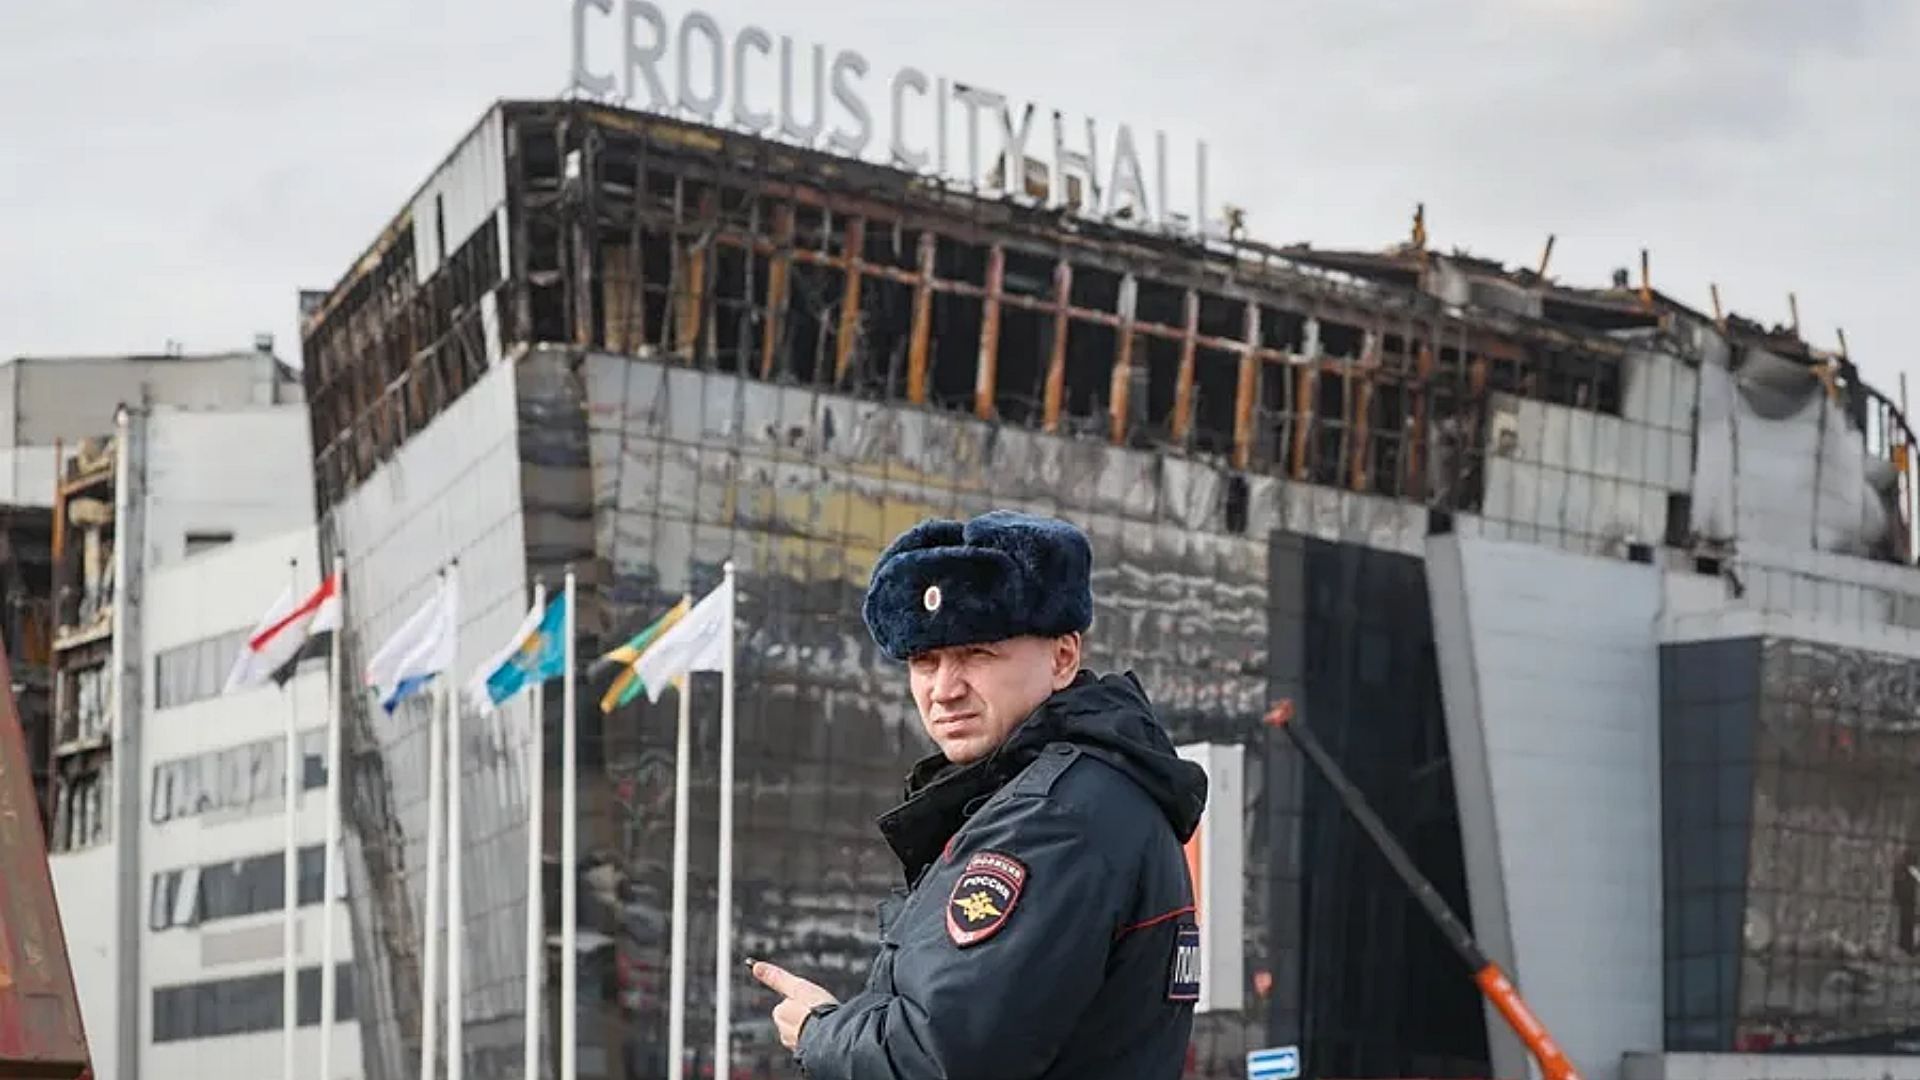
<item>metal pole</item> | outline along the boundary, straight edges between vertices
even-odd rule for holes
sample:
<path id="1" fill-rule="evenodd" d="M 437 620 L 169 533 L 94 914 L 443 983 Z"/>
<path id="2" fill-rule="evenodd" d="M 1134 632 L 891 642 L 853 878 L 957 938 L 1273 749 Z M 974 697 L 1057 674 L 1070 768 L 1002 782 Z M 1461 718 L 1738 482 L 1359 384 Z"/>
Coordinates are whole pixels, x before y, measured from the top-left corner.
<path id="1" fill-rule="evenodd" d="M 427 916 L 423 946 L 420 1071 L 418 1080 L 431 1080 L 435 1077 L 439 1030 L 438 995 L 440 972 L 438 939 L 440 927 L 441 877 L 440 858 L 443 841 L 444 767 L 443 756 L 445 744 L 439 708 L 430 708 L 428 721 L 429 791 L 426 897 Z"/>
<path id="2" fill-rule="evenodd" d="M 339 692 L 342 639 L 344 635 L 344 608 L 341 626 L 334 628 L 329 651 L 327 701 L 328 705 L 327 762 L 325 798 L 326 817 L 323 853 L 323 885 L 321 901 L 322 934 L 319 1069 L 320 1080 L 334 1080 L 331 1070 L 333 1031 L 336 1018 L 335 899 L 338 889 L 337 852 L 339 845 L 341 772 L 341 696 Z M 333 562 L 334 574 L 341 575 L 345 560 L 343 552 L 336 552 Z M 344 588 L 344 577 L 339 576 L 340 587 Z"/>
<path id="3" fill-rule="evenodd" d="M 577 732 L 575 679 L 571 676 L 575 666 L 576 578 L 570 569 L 565 578 L 566 610 L 564 620 L 564 665 L 567 675 L 563 683 L 562 779 L 561 934 L 561 1080 L 577 1080 L 577 828 Z"/>
<path id="4" fill-rule="evenodd" d="M 1906 560 L 1912 562 L 1916 548 L 1916 528 L 1920 528 L 1920 515 L 1915 512 L 1920 503 L 1916 498 L 1916 470 L 1920 468 L 1920 463 L 1914 460 L 1915 451 L 1920 448 L 1909 445 L 1905 449 L 1904 467 L 1896 481 L 1897 489 L 1904 490 L 1905 494 L 1901 508 L 1905 517 Z M 1899 404 L 1904 433 L 1908 415 L 1907 375 L 1903 370 L 1898 377 Z"/>
<path id="5" fill-rule="evenodd" d="M 289 679 L 284 688 L 285 702 L 283 793 L 284 806 L 283 823 L 283 1066 L 282 1077 L 294 1080 L 296 1067 L 295 1038 L 297 1019 L 296 917 L 298 901 L 297 889 L 296 804 L 298 679 Z M 290 596 L 298 598 L 298 559 L 289 559 Z"/>
<path id="6" fill-rule="evenodd" d="M 724 566 L 724 583 L 728 589 L 729 602 L 725 627 L 725 654 L 722 673 L 718 893 L 716 940 L 714 1078 L 720 1080 L 730 1077 L 730 1017 L 732 981 L 735 971 L 732 961 L 732 887 L 735 717 L 734 708 L 734 662 L 733 591 L 734 567 L 730 559 Z"/>
<path id="7" fill-rule="evenodd" d="M 447 734 L 448 858 L 447 905 L 447 1074 L 450 1080 L 460 1080 L 464 1075 L 464 902 L 463 854 L 464 850 L 462 761 L 463 737 L 459 695 L 451 685 L 452 671 L 440 672 L 437 680 L 446 717 Z M 444 587 L 458 593 L 458 567 L 449 567 Z M 448 629 L 456 641 L 453 653 L 457 656 L 458 623 Z"/>
<path id="8" fill-rule="evenodd" d="M 544 694 L 543 684 L 536 675 L 529 695 L 528 770 L 528 826 L 526 925 L 526 964 L 523 1080 L 538 1080 L 542 1023 L 541 1019 L 544 947 L 544 926 L 542 869 L 544 804 L 543 792 L 544 766 L 543 750 Z M 534 609 L 544 613 L 546 596 L 544 584 L 535 584 Z M 571 681 L 571 670 L 564 674 Z"/>
<path id="9" fill-rule="evenodd" d="M 689 813 L 691 738 L 691 675 L 683 679 L 678 694 L 678 720 L 675 765 L 674 835 L 672 857 L 672 912 L 670 958 L 669 1049 L 669 1080 L 680 1080 L 684 1076 L 686 1003 L 687 945 L 687 878 L 689 866 Z M 683 602 L 691 607 L 691 595 L 683 595 Z"/>

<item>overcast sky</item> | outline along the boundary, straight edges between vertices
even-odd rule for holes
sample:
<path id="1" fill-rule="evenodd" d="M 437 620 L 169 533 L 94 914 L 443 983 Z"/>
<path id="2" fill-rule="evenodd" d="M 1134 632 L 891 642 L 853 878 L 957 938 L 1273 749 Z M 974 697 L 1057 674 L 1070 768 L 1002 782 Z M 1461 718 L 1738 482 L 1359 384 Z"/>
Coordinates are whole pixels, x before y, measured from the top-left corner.
<path id="1" fill-rule="evenodd" d="M 1890 0 L 1483 0 L 1456 4 L 1371 0 L 1197 0 L 1181 3 L 840 0 L 705 0 L 728 33 L 750 22 L 805 43 L 860 49 L 880 75 L 905 65 L 998 89 L 1013 99 L 1210 142 L 1214 196 L 1250 208 L 1250 232 L 1268 242 L 1376 248 L 1404 239 L 1413 203 L 1426 202 L 1431 243 L 1531 265 L 1547 233 L 1558 233 L 1553 272 L 1565 281 L 1595 285 L 1651 247 L 1655 285 L 1705 308 L 1710 280 L 1735 311 L 1782 323 L 1794 289 L 1810 339 L 1829 346 L 1844 325 L 1856 361 L 1892 395 L 1896 372 L 1914 363 L 1903 321 L 1920 302 L 1920 211 L 1913 205 L 1920 158 L 1920 5 Z M 296 290 L 332 285 L 494 98 L 556 96 L 569 80 L 569 0 L 346 0 L 300 5 L 233 0 L 11 0 L 0 5 L 0 355 L 157 350 L 170 338 L 193 350 L 243 347 L 263 329 L 297 362 Z"/>

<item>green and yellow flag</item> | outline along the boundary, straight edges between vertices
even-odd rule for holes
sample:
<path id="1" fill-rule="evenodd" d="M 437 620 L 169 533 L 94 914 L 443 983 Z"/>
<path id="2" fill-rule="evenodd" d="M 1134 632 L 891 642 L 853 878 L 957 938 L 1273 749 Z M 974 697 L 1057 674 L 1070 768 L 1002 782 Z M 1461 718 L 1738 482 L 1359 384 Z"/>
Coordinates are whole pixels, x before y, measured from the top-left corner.
<path id="1" fill-rule="evenodd" d="M 621 670 L 601 699 L 600 708 L 605 715 L 629 703 L 646 691 L 645 683 L 639 676 L 635 666 L 651 645 L 666 631 L 686 616 L 692 605 L 684 597 L 678 604 L 626 642 L 602 655 L 598 663 L 618 665 Z"/>

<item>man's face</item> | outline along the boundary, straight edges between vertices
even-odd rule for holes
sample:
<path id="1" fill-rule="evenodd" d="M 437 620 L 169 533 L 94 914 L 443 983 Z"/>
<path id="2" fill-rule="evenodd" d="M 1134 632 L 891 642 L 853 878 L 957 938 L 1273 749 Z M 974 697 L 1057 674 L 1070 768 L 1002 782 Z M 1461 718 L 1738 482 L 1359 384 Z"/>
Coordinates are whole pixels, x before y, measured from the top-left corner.
<path id="1" fill-rule="evenodd" d="M 967 764 L 985 757 L 1004 742 L 1016 726 L 1054 692 L 1070 684 L 1080 667 L 1081 637 L 1076 633 L 1053 638 L 1021 637 L 997 642 L 937 648 L 914 656 L 909 662 L 911 689 L 925 729 L 947 759 L 956 764 Z"/>

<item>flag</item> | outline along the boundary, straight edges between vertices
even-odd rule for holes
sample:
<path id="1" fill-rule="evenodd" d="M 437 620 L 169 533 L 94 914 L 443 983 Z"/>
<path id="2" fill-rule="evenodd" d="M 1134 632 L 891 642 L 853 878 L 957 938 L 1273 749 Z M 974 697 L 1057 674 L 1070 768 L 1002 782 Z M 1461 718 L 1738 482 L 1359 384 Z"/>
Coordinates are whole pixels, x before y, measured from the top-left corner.
<path id="1" fill-rule="evenodd" d="M 656 638 L 634 663 L 631 669 L 643 686 L 650 701 L 658 701 L 667 684 L 693 671 L 721 671 L 730 663 L 734 612 L 734 588 L 729 577 Z"/>
<path id="2" fill-rule="evenodd" d="M 538 606 L 532 607 L 507 644 L 478 671 L 467 688 L 477 707 L 496 708 L 530 685 L 558 677 L 563 673 L 565 654 L 563 638 L 566 620 L 566 598 L 563 594 L 546 605 L 544 611 Z"/>
<path id="3" fill-rule="evenodd" d="M 457 612 L 457 594 L 452 582 L 443 578 L 437 590 L 381 647 L 367 663 L 365 682 L 381 691 L 381 706 L 390 715 L 402 701 L 426 686 L 431 679 L 452 667 L 455 659 Z"/>
<path id="4" fill-rule="evenodd" d="M 290 675 L 290 666 L 298 660 L 314 635 L 336 631 L 342 621 L 338 573 L 329 576 L 296 605 L 290 588 L 283 591 L 251 634 L 231 668 L 223 693 L 260 685 L 271 678 L 284 684 L 283 671 Z"/>
<path id="5" fill-rule="evenodd" d="M 325 658 L 332 646 L 334 636 L 338 631 L 334 629 L 325 629 L 312 632 L 297 654 L 272 672 L 270 676 L 272 682 L 278 687 L 284 687 L 297 673 L 300 665 L 311 659 Z"/>
<path id="6" fill-rule="evenodd" d="M 595 667 L 611 664 L 618 664 L 621 669 L 599 703 L 604 714 L 631 702 L 647 688 L 633 668 L 654 641 L 688 614 L 691 605 L 684 597 L 679 603 L 628 641 L 600 657 Z"/>

